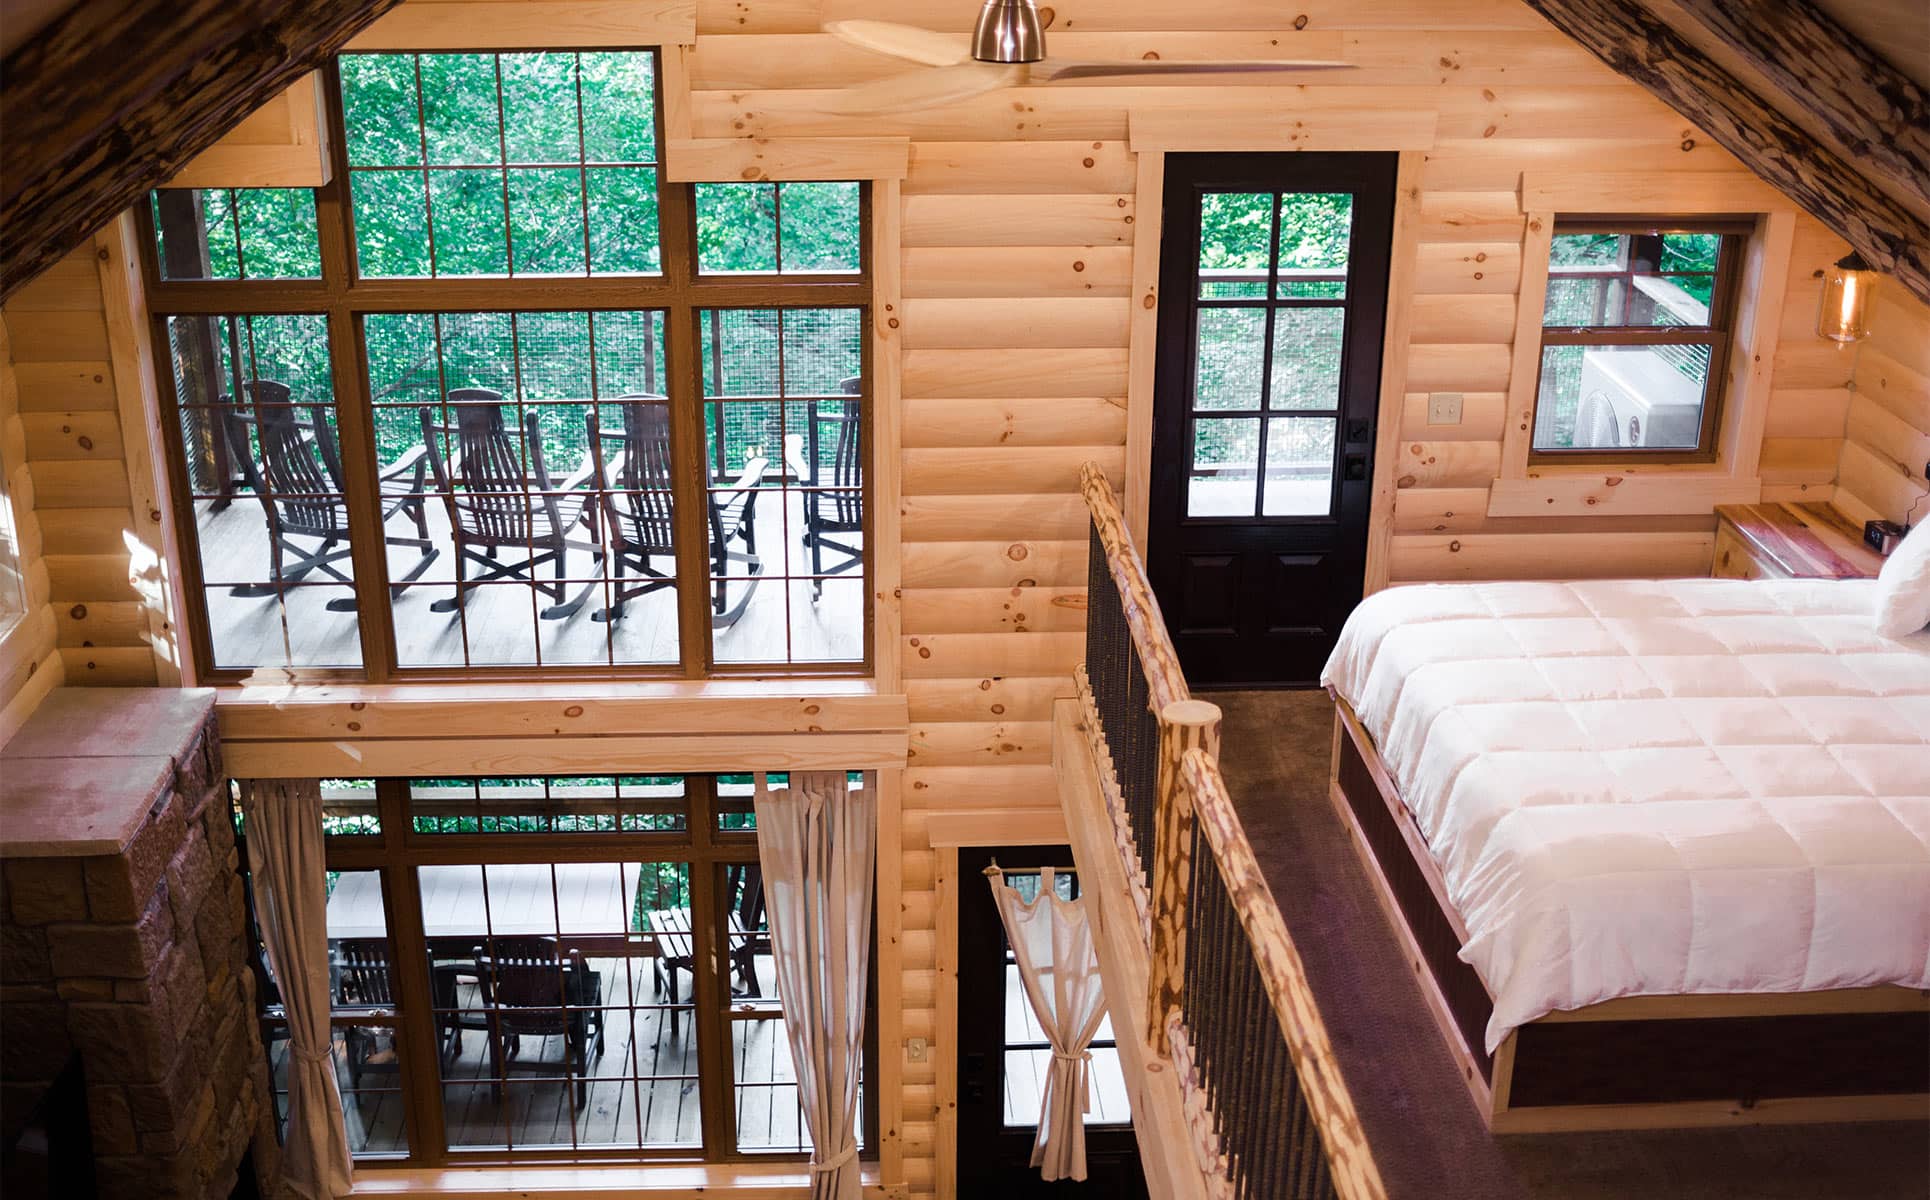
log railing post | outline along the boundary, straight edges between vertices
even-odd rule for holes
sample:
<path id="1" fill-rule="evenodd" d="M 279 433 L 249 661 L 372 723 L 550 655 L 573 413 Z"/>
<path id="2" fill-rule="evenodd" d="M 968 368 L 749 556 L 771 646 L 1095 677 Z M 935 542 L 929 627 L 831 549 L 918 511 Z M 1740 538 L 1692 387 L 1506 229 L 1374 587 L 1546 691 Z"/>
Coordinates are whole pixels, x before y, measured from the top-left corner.
<path id="1" fill-rule="evenodd" d="M 1197 750 L 1216 762 L 1221 722 L 1221 709 L 1209 702 L 1189 699 L 1173 701 L 1159 711 L 1160 739 L 1156 789 L 1155 850 L 1151 881 L 1151 929 L 1146 1026 L 1142 1033 L 1151 1052 L 1161 1060 L 1171 1055 L 1166 1031 L 1169 1014 L 1180 1010 L 1183 1004 L 1188 905 L 1191 882 L 1194 816 L 1190 794 L 1181 777 L 1181 763 L 1188 751 Z"/>

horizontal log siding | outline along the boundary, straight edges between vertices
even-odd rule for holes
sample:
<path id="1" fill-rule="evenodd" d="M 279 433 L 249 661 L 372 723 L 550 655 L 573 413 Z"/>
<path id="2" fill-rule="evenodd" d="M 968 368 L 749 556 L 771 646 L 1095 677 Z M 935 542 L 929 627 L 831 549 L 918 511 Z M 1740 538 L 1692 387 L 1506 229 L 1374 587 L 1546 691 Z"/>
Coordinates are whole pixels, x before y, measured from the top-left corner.
<path id="1" fill-rule="evenodd" d="M 149 622 L 134 585 L 127 532 L 133 527 L 121 424 L 95 247 L 92 240 L 18 289 L 2 310 L 9 362 L 0 405 L 0 452 L 16 514 L 27 599 L 26 629 L 8 636 L 0 669 L 0 708 L 22 691 L 56 657 L 68 685 L 152 686 L 157 682 L 153 656 L 145 638 Z"/>

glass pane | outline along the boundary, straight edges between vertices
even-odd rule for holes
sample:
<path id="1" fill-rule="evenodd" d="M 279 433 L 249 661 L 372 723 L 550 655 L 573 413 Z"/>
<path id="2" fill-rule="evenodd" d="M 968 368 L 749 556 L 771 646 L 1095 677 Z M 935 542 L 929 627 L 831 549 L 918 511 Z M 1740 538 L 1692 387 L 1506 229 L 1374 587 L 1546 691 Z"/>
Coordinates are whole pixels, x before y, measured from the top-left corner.
<path id="1" fill-rule="evenodd" d="M 656 168 L 645 167 L 592 168 L 587 172 L 591 270 L 596 273 L 628 273 L 655 274 L 661 271 Z"/>
<path id="2" fill-rule="evenodd" d="M 582 177 L 578 168 L 546 169 L 512 168 L 507 172 L 516 274 L 583 274 L 586 270 Z"/>
<path id="3" fill-rule="evenodd" d="M 695 184 L 699 270 L 708 273 L 751 272 L 776 272 L 778 265 L 777 234 L 777 185 L 770 183 L 742 184 Z"/>
<path id="4" fill-rule="evenodd" d="M 656 162 L 654 55 L 641 52 L 585 52 L 580 55 L 585 156 L 592 163 L 652 163 Z"/>
<path id="5" fill-rule="evenodd" d="M 785 272 L 856 272 L 861 264 L 859 207 L 860 189 L 858 183 L 811 183 L 781 183 L 781 269 Z"/>
<path id="6" fill-rule="evenodd" d="M 1707 344 L 1670 344 L 1655 346 L 1544 346 L 1538 393 L 1533 446 L 1536 451 L 1622 448 L 1693 449 L 1699 445 L 1711 350 Z"/>
<path id="7" fill-rule="evenodd" d="M 425 139 L 428 164 L 442 166 L 491 165 L 503 162 L 503 146 L 495 56 L 486 54 L 427 54 L 419 56 L 421 77 Z"/>
<path id="8" fill-rule="evenodd" d="M 1340 193 L 1287 193 L 1282 196 L 1279 218 L 1280 249 L 1278 297 L 1344 297 L 1352 224 L 1352 194 Z"/>
<path id="9" fill-rule="evenodd" d="M 161 274 L 164 279 L 318 278 L 320 265 L 313 192 L 305 189 L 163 189 L 153 193 L 151 202 Z"/>
<path id="10" fill-rule="evenodd" d="M 1249 516 L 1255 514 L 1260 420 L 1252 418 L 1195 418 L 1192 467 L 1189 472 L 1187 514 L 1192 517 Z"/>
<path id="11" fill-rule="evenodd" d="M 1266 313 L 1263 308 L 1217 308 L 1199 310 L 1194 405 L 1197 410 L 1223 409 L 1258 410 L 1261 406 L 1262 377 L 1264 373 Z"/>
<path id="12" fill-rule="evenodd" d="M 1331 410 L 1339 407 L 1346 311 L 1343 307 L 1288 307 L 1274 311 L 1274 343 L 1270 382 L 1270 408 Z"/>
<path id="13" fill-rule="evenodd" d="M 421 137 L 415 57 L 407 54 L 344 54 L 339 58 L 349 161 L 352 166 L 393 166 L 416 165 L 421 162 Z"/>
<path id="14" fill-rule="evenodd" d="M 679 659 L 666 406 L 618 402 L 650 393 L 664 380 L 661 312 L 370 314 L 364 321 L 377 445 L 385 463 L 391 581 L 403 589 L 390 600 L 399 663 L 404 666 L 491 665 L 586 666 L 675 662 Z M 596 417 L 603 464 L 590 451 L 591 416 Z"/>
<path id="15" fill-rule="evenodd" d="M 1267 281 L 1270 262 L 1274 197 L 1272 193 L 1208 193 L 1201 195 L 1200 263 L 1200 298 L 1264 298 L 1267 293 Z"/>
<path id="16" fill-rule="evenodd" d="M 788 396 L 836 396 L 856 394 L 861 368 L 861 311 L 854 308 L 837 309 L 787 309 L 782 313 L 784 394 Z"/>
<path id="17" fill-rule="evenodd" d="M 810 1151 L 811 1145 L 809 1130 L 802 1113 L 797 1082 L 784 1021 L 780 1019 L 731 1021 L 731 1034 L 735 1108 L 736 1148 L 741 1152 L 787 1152 Z"/>
<path id="18" fill-rule="evenodd" d="M 505 117 L 504 132 L 509 163 L 577 163 L 582 159 L 578 128 L 575 54 L 566 53 L 500 54 L 499 58 Z"/>
<path id="19" fill-rule="evenodd" d="M 1552 240 L 1544 325 L 1552 327 L 1605 326 L 1709 326 L 1715 283 L 1720 266 L 1722 236 L 1715 234 L 1640 234 L 1572 233 L 1556 235 Z"/>
<path id="20" fill-rule="evenodd" d="M 328 348 L 327 318 L 321 315 L 169 317 L 168 339 L 179 407 L 172 441 L 184 464 L 195 521 L 190 548 L 199 557 L 212 660 L 221 669 L 269 666 L 355 666 L 361 661 L 348 521 L 339 472 L 339 442 Z"/>
<path id="21" fill-rule="evenodd" d="M 374 779 L 325 779 L 320 781 L 323 804 L 324 835 L 332 837 L 379 836 L 382 832 Z"/>
<path id="22" fill-rule="evenodd" d="M 252 279 L 287 278 L 320 278 L 321 270 L 313 191 L 306 189 L 239 189 L 235 193 L 241 244 L 243 276 Z"/>
<path id="23" fill-rule="evenodd" d="M 354 211 L 358 268 L 363 277 L 427 277 L 430 273 L 425 177 L 413 171 L 350 171 Z"/>
<path id="24" fill-rule="evenodd" d="M 1302 516 L 1325 515 L 1330 513 L 1337 418 L 1278 418 L 1269 422 L 1266 455 L 1266 473 L 1262 513 L 1269 516 Z"/>
<path id="25" fill-rule="evenodd" d="M 495 170 L 435 170 L 430 172 L 430 205 L 433 218 L 435 273 L 439 276 L 507 274 L 507 241 L 503 217 L 504 174 Z"/>

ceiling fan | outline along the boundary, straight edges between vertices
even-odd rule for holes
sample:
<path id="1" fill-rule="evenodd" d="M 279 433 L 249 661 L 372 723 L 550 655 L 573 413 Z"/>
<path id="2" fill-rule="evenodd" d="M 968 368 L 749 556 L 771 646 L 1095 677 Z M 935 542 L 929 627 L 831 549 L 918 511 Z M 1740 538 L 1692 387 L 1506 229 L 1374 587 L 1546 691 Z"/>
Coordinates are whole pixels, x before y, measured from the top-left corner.
<path id="1" fill-rule="evenodd" d="M 1148 60 L 1078 61 L 1047 59 L 1043 23 L 1033 0 L 986 0 L 969 39 L 912 26 L 869 20 L 845 20 L 826 23 L 825 31 L 850 44 L 920 64 L 929 68 L 846 89 L 829 105 L 833 112 L 864 114 L 922 109 L 966 99 L 1001 88 L 1027 83 L 1048 84 L 1075 80 L 1195 74 L 1206 75 L 1345 69 L 1354 64 L 1322 60 L 1256 60 L 1178 61 Z"/>

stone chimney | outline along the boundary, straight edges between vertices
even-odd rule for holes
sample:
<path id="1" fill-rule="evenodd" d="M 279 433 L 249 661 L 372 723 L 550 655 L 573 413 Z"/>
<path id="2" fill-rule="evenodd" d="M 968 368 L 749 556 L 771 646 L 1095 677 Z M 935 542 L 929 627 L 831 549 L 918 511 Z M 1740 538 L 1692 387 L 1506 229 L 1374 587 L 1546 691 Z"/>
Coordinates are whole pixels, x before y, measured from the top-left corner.
<path id="1" fill-rule="evenodd" d="M 99 1195 L 156 1200 L 230 1196 L 250 1148 L 262 1195 L 269 1195 L 279 1152 L 252 975 L 246 964 L 244 900 L 210 690 L 65 688 L 54 691 L 0 753 L 0 1086 L 0 1133 L 9 1147 L 53 1080 L 79 1055 Z"/>

